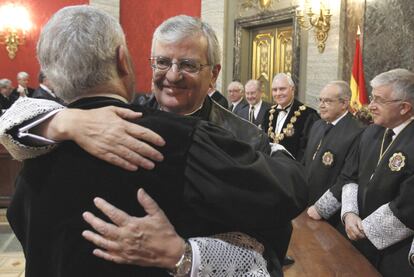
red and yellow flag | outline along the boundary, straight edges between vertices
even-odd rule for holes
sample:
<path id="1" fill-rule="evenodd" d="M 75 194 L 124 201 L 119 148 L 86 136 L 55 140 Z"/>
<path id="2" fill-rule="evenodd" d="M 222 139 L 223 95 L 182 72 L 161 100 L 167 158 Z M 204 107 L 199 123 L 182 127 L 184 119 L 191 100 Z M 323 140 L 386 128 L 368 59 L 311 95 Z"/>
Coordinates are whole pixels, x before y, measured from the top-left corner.
<path id="1" fill-rule="evenodd" d="M 351 102 L 351 106 L 354 110 L 358 110 L 362 106 L 368 104 L 368 100 L 367 93 L 365 87 L 365 81 L 363 65 L 362 55 L 360 43 L 360 31 L 358 25 L 358 33 L 356 39 L 356 46 L 353 64 L 351 77 L 350 86 L 352 93 Z"/>

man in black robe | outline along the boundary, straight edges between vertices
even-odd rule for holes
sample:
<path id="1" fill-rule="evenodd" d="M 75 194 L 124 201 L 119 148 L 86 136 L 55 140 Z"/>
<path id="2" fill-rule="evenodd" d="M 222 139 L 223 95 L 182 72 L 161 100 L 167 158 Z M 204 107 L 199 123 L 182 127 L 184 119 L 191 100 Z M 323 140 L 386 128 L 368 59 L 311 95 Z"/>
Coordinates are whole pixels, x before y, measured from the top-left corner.
<path id="1" fill-rule="evenodd" d="M 6 79 L 1 79 L 0 82 L 0 110 L 7 109 L 13 104 L 13 100 L 10 96 L 13 89 L 12 87 L 12 83 L 10 80 Z M 1 110 L 0 113 L 1 115 Z"/>
<path id="2" fill-rule="evenodd" d="M 305 153 L 304 160 L 309 191 L 309 204 L 308 215 L 314 219 L 318 220 L 322 218 L 327 219 L 329 223 L 335 226 L 340 223 L 340 193 L 333 195 L 329 190 L 336 182 L 340 182 L 339 176 L 349 153 L 351 153 L 353 148 L 357 146 L 359 136 L 363 129 L 362 124 L 348 112 L 351 95 L 351 91 L 349 85 L 343 81 L 334 81 L 329 83 L 321 90 L 319 100 L 320 115 L 321 119 L 314 123 L 309 135 L 309 139 Z M 334 202 L 338 204 L 332 206 L 332 210 L 323 210 L 324 205 L 319 205 L 319 203 Z"/>
<path id="3" fill-rule="evenodd" d="M 188 179 L 190 183 L 196 186 L 203 184 L 203 178 L 218 184 L 223 183 L 217 180 L 212 180 L 220 176 L 224 177 L 226 179 L 229 178 L 228 181 L 233 180 L 234 183 L 235 178 L 231 178 L 231 176 L 226 176 L 226 174 L 220 173 L 215 170 L 225 170 L 226 166 L 223 167 L 218 161 L 229 157 L 224 158 L 219 156 L 218 153 L 212 150 L 219 145 L 225 145 L 228 152 L 227 155 L 230 153 L 238 153 L 238 157 L 242 160 L 242 166 L 247 174 L 254 177 L 254 178 L 251 180 L 248 177 L 246 182 L 249 184 L 248 187 L 251 187 L 251 182 L 252 180 L 260 180 L 261 178 L 269 178 L 273 180 L 276 176 L 271 172 L 266 173 L 260 177 L 255 175 L 252 171 L 253 168 L 256 168 L 254 160 L 247 158 L 248 157 L 255 159 L 258 158 L 258 161 L 262 161 L 258 163 L 262 165 L 263 161 L 269 161 L 267 163 L 269 166 L 273 165 L 276 168 L 280 166 L 281 171 L 287 174 L 286 176 L 291 176 L 288 179 L 293 177 L 295 184 L 291 184 L 291 189 L 300 190 L 298 187 L 296 189 L 293 188 L 304 181 L 300 180 L 299 168 L 298 168 L 296 163 L 288 162 L 292 160 L 286 159 L 287 157 L 284 154 L 277 151 L 275 155 L 278 155 L 280 159 L 270 159 L 268 156 L 260 154 L 257 156 L 257 154 L 244 156 L 243 151 L 244 146 L 251 150 L 247 145 L 241 144 L 238 146 L 237 143 L 233 143 L 233 140 L 231 138 L 229 142 L 227 138 L 228 134 L 220 133 L 224 131 L 214 130 L 215 127 L 208 125 L 205 125 L 205 132 L 202 131 L 203 129 L 197 119 L 181 119 L 178 117 L 173 118 L 172 122 L 177 121 L 177 123 L 169 128 L 170 132 L 166 130 L 163 131 L 163 135 L 172 140 L 172 147 L 167 147 L 167 150 L 164 151 L 173 151 L 175 149 L 177 152 L 174 152 L 179 161 L 179 157 L 187 156 L 187 159 L 190 159 L 192 157 L 196 159 L 190 162 L 186 161 L 187 166 L 191 164 L 191 166 L 185 168 L 185 175 L 184 179 Z M 123 84 L 120 86 L 105 86 L 105 87 L 111 87 L 114 95 L 111 95 L 106 93 L 105 96 L 110 98 L 98 97 L 94 99 L 82 99 L 71 104 L 74 106 L 79 108 L 92 108 L 97 106 L 116 105 L 116 106 L 124 106 L 117 95 L 119 88 L 129 89 L 127 91 L 132 91 L 133 85 L 130 83 L 130 79 L 133 76 L 127 53 L 122 51 L 123 48 L 117 48 L 117 55 L 119 55 L 117 59 L 110 59 L 112 61 L 117 60 L 117 63 L 118 74 L 121 74 L 122 78 L 120 78 Z M 68 152 L 72 159 L 80 158 L 88 161 L 87 165 L 92 164 L 94 168 L 97 166 L 92 163 L 96 160 L 89 157 L 85 152 L 79 151 L 79 148 L 71 143 L 66 143 L 60 147 L 56 152 L 40 158 L 38 158 L 40 161 L 49 162 L 50 163 L 52 158 L 53 166 L 60 164 L 57 161 L 61 163 L 65 162 L 65 159 L 61 159 L 60 155 L 64 155 Z M 181 210 L 184 212 L 182 216 L 178 216 L 182 221 L 174 219 L 174 223 L 183 224 L 183 226 L 194 225 L 194 228 L 203 232 L 208 232 L 209 228 L 214 230 L 214 232 L 220 232 L 221 227 L 215 227 L 215 225 L 210 223 L 197 223 L 196 219 L 194 218 L 186 222 L 181 218 L 188 214 L 196 213 L 202 215 L 203 213 L 207 218 L 215 218 L 216 217 L 211 215 L 211 211 L 214 211 L 214 204 L 212 203 L 209 204 L 209 208 L 203 207 L 204 211 L 196 209 Z M 22 191 L 26 190 L 30 194 L 33 193 L 35 195 L 39 193 L 39 191 L 32 191 L 33 185 L 27 184 L 38 180 L 44 180 L 46 174 L 37 173 L 39 170 L 47 170 L 48 167 L 42 167 L 37 165 L 37 163 L 29 162 L 22 173 Z M 172 164 L 171 165 L 167 162 L 169 160 L 168 155 L 171 155 L 171 153 L 168 153 L 165 167 L 164 166 L 159 166 L 162 169 L 159 170 L 166 170 L 167 172 L 164 178 L 162 173 L 159 178 L 149 178 L 154 174 L 156 175 L 157 173 L 148 173 L 147 176 L 151 181 L 148 182 L 158 182 L 165 178 L 164 180 L 171 180 L 171 182 L 175 181 L 174 177 L 171 177 L 171 174 L 176 174 L 183 171 L 182 162 L 172 163 L 173 161 L 170 161 Z M 268 201 L 263 200 L 272 195 L 266 192 L 266 197 L 257 197 L 258 203 L 256 205 L 252 205 L 246 202 L 246 195 L 234 203 L 235 199 L 233 199 L 233 203 L 228 203 L 231 204 L 231 208 L 228 210 L 236 212 L 241 221 L 246 220 L 246 213 L 240 213 L 243 209 L 238 208 L 234 209 L 234 204 L 238 202 L 244 205 L 247 209 L 252 209 L 253 206 L 256 209 L 261 206 L 259 203 L 267 203 Z M 288 201 L 287 205 L 283 204 L 284 207 L 284 212 L 281 215 L 283 219 L 286 215 L 289 218 L 300 212 L 302 200 L 296 199 L 297 195 L 296 195 Z M 80 183 L 81 185 L 79 188 L 85 188 L 86 184 L 84 182 L 82 186 L 82 180 L 79 183 L 76 177 L 85 175 L 81 173 L 86 171 L 83 169 L 82 163 L 76 164 L 74 159 L 71 163 L 67 164 L 68 167 L 71 165 L 75 166 L 78 170 L 74 171 L 73 179 L 70 179 L 67 182 L 75 181 L 76 184 Z M 103 176 L 104 178 L 100 179 L 102 183 L 108 182 L 105 187 L 110 188 L 111 185 L 121 178 L 110 178 L 112 174 L 118 175 L 119 173 L 120 169 L 114 172 L 119 172 L 114 174 L 108 167 L 108 170 L 105 170 Z M 59 89 L 64 97 L 71 100 L 80 96 L 72 93 L 79 90 L 69 85 L 70 86 Z M 191 132 L 193 140 L 187 150 L 184 148 L 183 153 L 180 153 L 180 147 L 174 147 L 174 140 L 177 143 L 181 141 L 186 141 L 191 138 L 189 135 Z M 277 199 L 271 199 L 269 202 L 271 205 L 275 205 L 279 200 L 287 198 L 283 196 L 286 192 L 284 185 L 279 185 L 283 192 L 274 191 L 274 195 L 277 195 Z M 148 121 L 154 120 L 151 115 L 156 115 L 162 117 L 163 114 L 159 112 L 150 111 L 140 109 L 147 115 L 142 120 L 144 126 L 147 119 Z M 214 175 L 208 177 L 201 169 L 203 168 L 202 165 L 205 165 L 205 160 L 202 159 L 212 154 L 213 159 L 207 162 L 212 167 L 206 170 Z M 185 196 L 190 197 L 191 200 L 190 202 L 197 206 L 203 202 L 197 199 L 197 195 L 191 192 L 191 189 L 185 190 L 188 193 Z M 69 83 L 62 80 L 63 74 L 58 74 L 50 78 L 54 78 L 54 83 L 65 84 L 68 85 Z M 89 96 L 93 96 L 96 91 L 98 94 L 101 94 L 99 91 L 100 86 L 84 90 Z M 220 204 L 219 206 L 224 203 L 220 200 L 225 194 L 220 193 L 217 196 L 221 197 L 208 197 L 206 199 L 212 200 Z M 14 214 L 25 213 L 27 210 L 25 208 L 17 204 L 17 208 L 14 209 Z M 52 181 L 46 186 L 53 191 L 51 187 L 53 182 L 56 185 L 56 181 L 53 181 L 53 177 L 59 177 L 59 174 L 52 173 L 52 177 L 46 181 Z M 131 207 L 129 208 L 123 205 L 128 205 L 119 199 L 116 204 L 131 213 Z M 252 211 L 256 215 L 254 216 L 255 223 L 250 225 L 247 221 L 246 224 L 252 227 L 256 225 L 253 229 L 260 228 L 257 221 L 261 217 L 257 218 L 256 212 Z M 156 128 L 157 131 L 161 132 L 161 129 L 167 127 L 163 125 L 169 125 L 158 122 L 155 127 L 151 125 L 148 127 Z M 276 179 L 284 179 L 280 184 L 285 183 L 287 180 L 282 177 L 282 172 L 278 173 L 278 177 Z M 17 127 L 13 129 L 9 135 L 14 136 L 19 131 Z M 91 179 L 96 180 L 94 178 L 102 178 L 93 174 L 90 177 L 88 172 L 88 180 L 91 181 Z M 199 178 L 201 176 L 194 178 L 190 176 L 192 172 L 196 174 L 201 174 L 203 178 Z M 43 210 L 42 205 L 47 204 L 47 202 L 35 202 L 39 205 L 40 210 Z M 30 233 L 40 235 L 35 231 L 36 229 L 34 226 L 33 229 L 27 230 Z M 128 183 L 128 178 L 133 178 L 128 175 L 120 179 Z M 204 145 L 197 150 L 197 147 L 192 146 L 197 145 L 196 141 L 200 142 L 201 145 Z M 22 228 L 22 226 L 26 226 L 27 224 L 16 224 L 16 229 Z M 264 184 L 277 183 L 263 180 L 259 182 Z M 211 137 L 217 137 L 212 140 L 209 139 L 211 130 L 212 133 L 217 134 Z M 182 209 L 182 205 L 177 205 L 177 203 L 174 203 L 176 209 Z M 268 220 L 269 218 L 266 218 L 266 224 L 272 224 L 273 220 Z M 73 240 L 82 243 L 77 240 L 76 232 L 73 234 Z M 260 173 L 259 175 L 262 175 L 263 166 L 258 166 Z M 182 128 L 177 128 L 177 124 L 187 123 L 187 125 L 183 124 Z M 182 136 L 179 136 L 180 129 L 188 130 L 182 133 Z M 22 199 L 19 199 L 19 194 L 15 197 L 18 204 Z M 292 175 L 291 169 L 297 168 L 297 171 Z M 293 209 L 289 208 L 289 205 L 299 205 Z M 292 211 L 295 210 L 292 214 L 286 212 L 285 208 Z M 31 176 L 31 174 L 38 174 L 33 176 L 34 178 L 26 178 L 26 176 Z M 60 167 L 63 172 L 67 168 L 66 166 Z M 71 189 L 69 183 L 65 186 L 66 189 Z M 225 226 L 233 224 L 230 221 L 225 223 Z M 105 198 L 112 198 L 110 192 Z M 270 206 L 265 209 L 268 212 L 269 210 L 273 210 Z M 48 189 L 40 193 L 47 192 L 45 197 L 51 197 L 47 195 Z M 147 173 L 144 171 L 141 174 L 145 177 Z M 195 66 L 198 66 L 198 70 L 201 70 L 201 66 L 196 64 Z M 31 199 L 41 199 L 42 197 L 35 197 Z M 23 199 L 23 204 L 25 201 L 30 201 L 30 199 Z M 80 203 L 86 204 L 85 201 L 79 201 Z M 265 231 L 269 231 L 272 228 L 276 227 L 276 225 Z M 170 177 L 168 177 L 168 170 L 170 170 Z M 201 192 L 200 188 L 196 189 L 196 191 Z M 239 231 L 244 231 L 244 228 L 240 228 Z M 267 212 L 263 211 L 261 214 L 264 215 Z M 72 151 L 60 150 L 63 149 L 68 149 Z M 11 209 L 10 214 L 13 214 L 13 209 Z M 194 128 L 195 125 L 198 125 L 196 130 Z M 266 239 L 266 234 L 263 235 L 264 239 Z M 230 163 L 235 166 L 234 161 Z M 51 32 L 46 29 L 44 32 Z M 173 129 L 178 133 L 174 134 Z M 92 204 L 89 198 L 88 203 Z M 80 220 L 74 217 L 73 220 Z M 77 270 L 82 270 L 83 268 L 78 268 Z M 230 191 L 236 192 L 230 188 Z M 64 208 L 66 205 L 61 206 L 60 207 Z M 81 259 L 75 259 L 74 262 Z M 200 140 L 194 139 L 198 137 Z M 194 167 L 193 171 L 190 167 Z M 168 198 L 168 195 L 166 195 L 164 197 Z M 224 211 L 220 208 L 220 212 Z M 190 128 L 186 127 L 189 124 Z M 213 189 L 213 191 L 220 192 Z M 176 176 L 177 179 L 180 175 Z M 206 196 L 204 193 L 203 198 Z M 71 9 L 65 9 L 67 11 Z M 50 51 L 46 51 L 48 54 Z M 122 96 L 122 90 L 120 91 Z M 56 169 L 56 172 L 60 172 Z M 128 195 L 131 195 L 129 191 Z M 70 204 L 69 207 L 73 207 Z M 228 214 L 225 211 L 224 214 Z M 54 215 L 53 218 L 57 218 Z M 130 96 L 125 98 L 130 98 Z M 240 147 L 240 145 L 245 145 Z M 231 217 L 236 215 L 231 215 Z M 288 219 L 283 222 L 288 221 Z M 19 230 L 16 231 L 17 234 Z M 46 67 L 49 68 L 49 65 Z M 96 72 L 93 72 L 94 75 Z M 164 115 L 167 118 L 168 116 Z M 197 182 L 194 182 L 197 179 Z M 35 184 L 34 187 L 37 187 Z M 290 188 L 287 190 L 290 191 Z M 162 196 L 159 196 L 162 199 Z M 77 203 L 74 203 L 75 206 Z M 177 229 L 180 229 L 176 226 Z M 31 240 L 34 243 L 35 241 Z M 51 252 L 48 252 L 49 255 Z M 113 98 L 118 99 L 115 100 Z"/>
<path id="4" fill-rule="evenodd" d="M 414 274 L 414 269 L 408 266 L 407 257 L 413 238 L 414 230 L 414 179 L 413 173 L 414 167 L 412 156 L 414 152 L 414 123 L 412 119 L 413 115 L 414 95 L 414 73 L 404 69 L 395 69 L 378 75 L 370 82 L 373 89 L 371 102 L 369 107 L 374 119 L 374 124 L 369 126 L 362 134 L 357 149 L 346 163 L 343 170 L 342 205 L 341 215 L 348 236 L 359 250 L 364 254 L 383 276 L 410 276 Z M 330 190 L 338 189 L 334 187 Z"/>
<path id="5" fill-rule="evenodd" d="M 315 110 L 294 99 L 295 85 L 293 81 L 289 75 L 283 73 L 279 73 L 274 78 L 272 84 L 272 93 L 275 104 L 267 110 L 263 118 L 262 129 L 269 137 L 274 142 L 283 145 L 297 160 L 301 161 L 305 151 L 309 137 L 309 133 L 314 122 L 320 119 Z"/>

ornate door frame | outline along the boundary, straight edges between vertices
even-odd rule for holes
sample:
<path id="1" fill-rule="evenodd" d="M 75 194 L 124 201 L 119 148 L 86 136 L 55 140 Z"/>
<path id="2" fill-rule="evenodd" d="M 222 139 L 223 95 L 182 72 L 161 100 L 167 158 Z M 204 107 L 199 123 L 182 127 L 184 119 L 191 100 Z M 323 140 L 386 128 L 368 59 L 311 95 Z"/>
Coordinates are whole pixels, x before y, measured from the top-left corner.
<path id="1" fill-rule="evenodd" d="M 248 54 L 245 53 L 250 49 L 249 44 L 249 34 L 251 30 L 263 26 L 276 25 L 278 24 L 291 23 L 293 28 L 292 39 L 292 78 L 295 83 L 296 87 L 299 87 L 299 73 L 300 51 L 300 28 L 297 23 L 295 12 L 295 7 L 292 7 L 276 11 L 267 11 L 254 16 L 239 18 L 235 20 L 234 26 L 235 32 L 233 68 L 233 80 L 248 81 L 244 79 L 247 79 L 249 67 Z"/>

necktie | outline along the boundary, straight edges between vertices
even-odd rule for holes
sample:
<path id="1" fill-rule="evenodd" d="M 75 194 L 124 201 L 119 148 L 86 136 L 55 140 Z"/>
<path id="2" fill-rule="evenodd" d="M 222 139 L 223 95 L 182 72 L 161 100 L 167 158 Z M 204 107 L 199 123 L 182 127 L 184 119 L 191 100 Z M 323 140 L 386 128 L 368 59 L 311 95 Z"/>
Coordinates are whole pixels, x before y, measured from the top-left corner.
<path id="1" fill-rule="evenodd" d="M 249 121 L 252 122 L 254 121 L 254 106 L 250 106 L 249 117 Z"/>
<path id="2" fill-rule="evenodd" d="M 395 134 L 392 129 L 387 129 L 385 132 L 382 146 L 381 150 L 381 155 L 383 155 L 385 151 L 386 151 L 388 147 L 391 143 L 392 142 L 392 138 Z"/>
<path id="3" fill-rule="evenodd" d="M 234 109 L 234 105 L 232 103 L 229 108 L 231 112 L 232 110 L 232 113 Z"/>

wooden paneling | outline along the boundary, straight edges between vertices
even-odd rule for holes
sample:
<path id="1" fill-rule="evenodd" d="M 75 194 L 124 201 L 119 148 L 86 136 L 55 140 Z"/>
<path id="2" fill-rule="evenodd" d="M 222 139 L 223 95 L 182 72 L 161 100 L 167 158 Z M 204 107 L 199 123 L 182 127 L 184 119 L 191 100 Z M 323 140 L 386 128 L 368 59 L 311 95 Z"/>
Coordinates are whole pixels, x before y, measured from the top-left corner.
<path id="1" fill-rule="evenodd" d="M 293 221 L 293 232 L 288 254 L 295 259 L 295 263 L 291 266 L 284 268 L 285 277 L 330 277 L 334 276 L 349 277 L 359 276 L 370 277 L 379 277 L 381 276 L 365 257 L 356 250 L 351 243 L 329 224 L 323 221 L 316 221 L 309 218 L 305 211 Z"/>
<path id="2" fill-rule="evenodd" d="M 15 185 L 15 179 L 21 167 L 21 163 L 17 161 L 12 159 L 8 152 L 4 148 L 1 144 L 0 147 L 0 207 L 7 207 L 9 204 L 12 196 L 14 192 Z"/>

